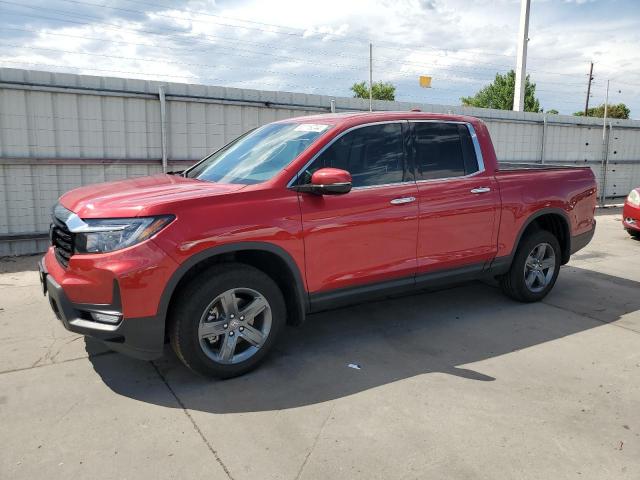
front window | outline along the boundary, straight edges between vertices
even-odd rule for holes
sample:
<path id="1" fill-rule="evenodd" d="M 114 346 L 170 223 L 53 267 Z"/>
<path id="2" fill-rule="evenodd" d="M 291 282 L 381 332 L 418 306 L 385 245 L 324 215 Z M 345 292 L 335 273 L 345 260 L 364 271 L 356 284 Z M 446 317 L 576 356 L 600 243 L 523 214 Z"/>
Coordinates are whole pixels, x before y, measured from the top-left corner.
<path id="1" fill-rule="evenodd" d="M 330 125 L 305 123 L 276 123 L 266 125 L 250 132 L 232 142 L 185 172 L 186 177 L 221 183 L 252 184 L 268 181 L 290 163 L 305 150 L 321 135 L 329 129 Z"/>
<path id="2" fill-rule="evenodd" d="M 361 127 L 345 134 L 329 146 L 301 175 L 300 183 L 310 183 L 312 174 L 319 169 L 329 167 L 346 170 L 351 174 L 353 187 L 376 186 L 403 182 L 408 180 L 408 170 L 405 163 L 402 128 L 401 123 L 387 123 Z"/>

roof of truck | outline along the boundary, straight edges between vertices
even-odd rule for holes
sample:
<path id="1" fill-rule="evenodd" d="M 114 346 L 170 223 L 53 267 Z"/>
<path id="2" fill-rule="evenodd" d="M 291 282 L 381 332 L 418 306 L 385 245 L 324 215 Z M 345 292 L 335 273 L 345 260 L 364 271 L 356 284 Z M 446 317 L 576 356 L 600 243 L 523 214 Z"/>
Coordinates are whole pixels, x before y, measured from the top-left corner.
<path id="1" fill-rule="evenodd" d="M 445 114 L 415 111 L 380 111 L 376 112 L 349 112 L 333 113 L 313 115 L 290 118 L 278 122 L 288 123 L 292 122 L 299 123 L 317 123 L 337 125 L 355 125 L 374 122 L 396 120 L 430 120 L 453 121 L 474 123 L 479 121 L 477 118 L 463 115 Z"/>

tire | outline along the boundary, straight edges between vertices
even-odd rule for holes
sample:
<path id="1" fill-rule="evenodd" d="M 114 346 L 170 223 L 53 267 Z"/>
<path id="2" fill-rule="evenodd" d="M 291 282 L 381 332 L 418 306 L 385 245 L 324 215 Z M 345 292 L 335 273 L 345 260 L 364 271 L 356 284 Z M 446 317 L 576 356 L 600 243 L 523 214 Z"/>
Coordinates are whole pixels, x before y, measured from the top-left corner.
<path id="1" fill-rule="evenodd" d="M 202 272 L 178 292 L 179 299 L 171 311 L 169 319 L 169 334 L 171 346 L 180 360 L 189 368 L 195 372 L 208 377 L 229 378 L 241 375 L 258 366 L 272 348 L 286 322 L 286 308 L 282 293 L 274 281 L 262 271 L 244 264 L 230 263 L 219 265 Z"/>
<path id="2" fill-rule="evenodd" d="M 544 230 L 537 230 L 528 235 L 520 242 L 509 271 L 499 279 L 502 291 L 508 296 L 515 300 L 522 302 L 534 302 L 543 299 L 551 290 L 555 284 L 560 269 L 561 253 L 559 242 L 553 234 Z M 540 259 L 540 252 L 544 252 Z"/>
<path id="3" fill-rule="evenodd" d="M 635 239 L 640 239 L 640 231 L 628 229 L 627 231 L 631 237 L 632 237 Z"/>

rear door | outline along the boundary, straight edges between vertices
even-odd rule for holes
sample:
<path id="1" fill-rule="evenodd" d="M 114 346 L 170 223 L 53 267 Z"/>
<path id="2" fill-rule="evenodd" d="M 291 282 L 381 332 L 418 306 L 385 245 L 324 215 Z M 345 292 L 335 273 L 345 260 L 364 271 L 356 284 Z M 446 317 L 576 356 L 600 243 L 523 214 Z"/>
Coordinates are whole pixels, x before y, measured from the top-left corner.
<path id="1" fill-rule="evenodd" d="M 405 120 L 359 126 L 341 135 L 322 151 L 300 175 L 299 183 L 308 183 L 312 173 L 320 168 L 331 167 L 347 170 L 352 174 L 353 188 L 348 194 L 319 196 L 303 193 L 299 195 L 302 215 L 306 266 L 307 288 L 312 294 L 402 278 L 412 285 L 416 271 L 416 246 L 418 226 L 417 188 L 415 183 L 413 169 L 407 165 L 408 125 Z"/>
<path id="2" fill-rule="evenodd" d="M 418 275 L 440 270 L 464 267 L 469 270 L 482 270 L 484 263 L 495 256 L 497 248 L 494 232 L 500 202 L 497 184 L 493 176 L 485 172 L 481 151 L 471 125 L 464 123 L 433 121 L 411 121 L 412 140 L 411 151 L 415 167 L 419 204 L 419 229 L 417 251 Z"/>

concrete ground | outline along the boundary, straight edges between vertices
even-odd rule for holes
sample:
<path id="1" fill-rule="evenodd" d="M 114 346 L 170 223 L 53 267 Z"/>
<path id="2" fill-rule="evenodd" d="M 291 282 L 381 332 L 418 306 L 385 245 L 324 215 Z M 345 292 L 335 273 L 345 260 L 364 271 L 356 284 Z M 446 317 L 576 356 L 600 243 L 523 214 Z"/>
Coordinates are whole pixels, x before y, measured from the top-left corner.
<path id="1" fill-rule="evenodd" d="M 207 381 L 188 372 L 168 350 L 165 359 L 153 363 L 132 360 L 68 332 L 56 321 L 40 291 L 34 257 L 0 260 L 0 477 L 13 479 L 64 478 L 350 479 L 509 479 L 640 479 L 640 243 L 621 230 L 619 209 L 599 212 L 596 239 L 563 269 L 554 291 L 542 303 L 522 305 L 506 299 L 494 286 L 477 283 L 438 292 L 384 301 L 313 315 L 303 328 L 289 328 L 278 348 L 263 367 L 243 377 L 226 381 Z"/>

